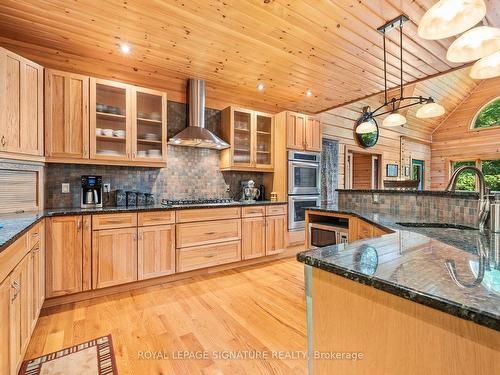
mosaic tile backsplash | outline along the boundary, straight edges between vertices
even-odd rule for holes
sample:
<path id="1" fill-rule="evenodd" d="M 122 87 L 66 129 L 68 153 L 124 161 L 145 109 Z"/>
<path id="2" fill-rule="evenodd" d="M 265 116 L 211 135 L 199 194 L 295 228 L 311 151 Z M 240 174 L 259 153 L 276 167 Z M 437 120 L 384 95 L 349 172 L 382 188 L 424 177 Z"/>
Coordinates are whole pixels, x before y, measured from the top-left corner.
<path id="1" fill-rule="evenodd" d="M 474 226 L 477 226 L 478 220 L 479 200 L 475 197 L 454 197 L 413 194 L 411 192 L 405 193 L 378 193 L 378 203 L 374 203 L 373 193 L 340 191 L 338 196 L 339 202 L 339 209 L 346 208 L 352 208 L 376 212 L 389 212 L 395 214 L 413 214 L 417 217 L 427 217 L 426 222 L 433 222 L 456 223 Z"/>

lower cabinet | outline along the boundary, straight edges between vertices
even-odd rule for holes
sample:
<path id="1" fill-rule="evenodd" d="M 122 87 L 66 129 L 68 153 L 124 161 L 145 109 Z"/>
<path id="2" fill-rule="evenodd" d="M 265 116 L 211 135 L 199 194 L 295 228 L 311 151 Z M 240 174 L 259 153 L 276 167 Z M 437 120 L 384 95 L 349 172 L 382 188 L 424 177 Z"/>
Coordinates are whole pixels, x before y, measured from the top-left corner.
<path id="1" fill-rule="evenodd" d="M 90 266 L 89 260 L 90 254 L 90 240 L 91 232 L 89 216 L 63 216 L 47 219 L 46 226 L 46 297 L 50 298 L 79 292 L 89 289 L 89 284 L 84 289 L 84 281 L 89 280 Z"/>
<path id="2" fill-rule="evenodd" d="M 0 342 L 2 343 L 0 346 L 0 374 L 10 374 L 10 344 L 9 346 L 10 339 L 11 323 L 10 319 L 11 301 L 11 294 L 12 296 L 10 279 L 8 276 L 4 281 L 0 282 Z"/>
<path id="3" fill-rule="evenodd" d="M 104 288 L 125 283 L 132 282 L 137 280 L 137 227 L 117 229 L 98 230 L 93 232 L 92 241 L 92 283 L 94 289 Z"/>
<path id="4" fill-rule="evenodd" d="M 270 216 L 266 217 L 266 248 L 265 255 L 271 255 L 276 254 L 284 252 L 285 248 L 285 241 L 286 215 L 281 215 L 279 216 Z"/>
<path id="5" fill-rule="evenodd" d="M 185 248 L 177 249 L 177 271 L 182 272 L 215 266 L 238 261 L 241 260 L 241 240 L 219 243 L 209 245 L 189 247 Z"/>
<path id="6" fill-rule="evenodd" d="M 160 225 L 156 226 L 138 227 L 138 279 L 140 280 L 167 275 L 175 273 L 175 225 Z"/>
<path id="7" fill-rule="evenodd" d="M 242 219 L 242 240 L 241 238 L 242 256 L 243 260 L 266 256 L 266 217 L 256 217 L 254 218 L 248 218 Z"/>

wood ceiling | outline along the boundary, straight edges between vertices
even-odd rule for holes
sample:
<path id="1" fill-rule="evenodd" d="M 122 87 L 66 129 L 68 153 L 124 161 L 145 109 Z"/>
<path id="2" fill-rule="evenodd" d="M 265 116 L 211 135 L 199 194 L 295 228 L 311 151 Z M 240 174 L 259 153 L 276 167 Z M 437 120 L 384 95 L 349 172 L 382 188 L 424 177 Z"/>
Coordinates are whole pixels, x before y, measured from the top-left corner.
<path id="1" fill-rule="evenodd" d="M 469 78 L 469 68 L 463 68 L 445 74 L 422 81 L 408 87 L 412 91 L 414 96 L 422 96 L 426 97 L 431 96 L 440 104 L 445 108 L 445 115 L 436 118 L 426 119 L 421 119 L 416 117 L 416 112 L 420 106 L 411 107 L 404 114 L 408 120 L 405 126 L 405 134 L 410 134 L 418 138 L 430 141 L 433 131 L 465 100 L 474 92 L 474 89 L 483 81 L 476 81 Z M 374 109 L 384 103 L 383 93 L 327 111 L 330 113 L 339 117 L 350 121 L 353 125 L 357 118 L 361 115 L 363 107 L 368 106 Z M 385 116 L 375 118 L 380 127 Z"/>
<path id="2" fill-rule="evenodd" d="M 184 100 L 186 79 L 194 76 L 207 81 L 207 103 L 231 103 L 271 111 L 289 109 L 306 112 L 319 112 L 383 90 L 383 60 L 382 39 L 376 28 L 404 12 L 410 19 L 404 27 L 404 82 L 413 82 L 458 67 L 445 59 L 446 49 L 453 40 L 425 41 L 417 37 L 417 25 L 423 14 L 436 1 L 430 0 L 321 0 L 311 1 L 289 0 L 159 0 L 140 1 L 127 0 L 3 0 L 0 5 L 0 44 L 47 67 L 110 78 L 145 86 L 168 90 L 170 99 Z M 398 32 L 393 30 L 388 36 L 388 79 L 391 88 L 399 83 Z M 500 26 L 500 1 L 487 0 L 488 11 L 487 24 Z M 125 57 L 117 47 L 122 41 L 130 44 L 132 52 Z M 256 86 L 259 81 L 266 85 L 264 92 L 257 92 Z M 304 96 L 307 89 L 313 90 L 313 97 Z M 442 82 L 453 90 L 452 83 Z"/>

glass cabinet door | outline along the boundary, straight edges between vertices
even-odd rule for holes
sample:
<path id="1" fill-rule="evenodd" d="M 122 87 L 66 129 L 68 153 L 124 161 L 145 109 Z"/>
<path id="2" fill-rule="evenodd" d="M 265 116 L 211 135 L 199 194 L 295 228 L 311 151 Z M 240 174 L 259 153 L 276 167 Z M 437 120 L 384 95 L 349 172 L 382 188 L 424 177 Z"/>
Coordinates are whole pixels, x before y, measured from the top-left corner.
<path id="1" fill-rule="evenodd" d="M 252 128 L 251 121 L 252 117 L 250 112 L 245 112 L 237 110 L 234 110 L 234 164 L 246 164 L 250 165 L 252 161 L 251 154 L 252 156 L 251 148 L 252 140 Z"/>
<path id="2" fill-rule="evenodd" d="M 256 164 L 260 166 L 272 166 L 272 150 L 273 124 L 272 117 L 262 114 L 256 113 Z"/>
<path id="3" fill-rule="evenodd" d="M 136 137 L 133 152 L 133 158 L 150 161 L 155 161 L 162 160 L 164 156 L 163 153 L 165 119 L 164 102 L 164 94 L 160 92 L 155 92 L 151 90 L 142 90 L 137 89 L 135 95 L 136 104 L 135 111 L 135 121 Z"/>
<path id="4" fill-rule="evenodd" d="M 127 86 L 116 83 L 93 79 L 91 83 L 91 129 L 91 140 L 91 151 L 94 157 L 102 159 L 129 159 L 130 155 L 130 132 L 129 119 L 127 115 L 129 112 Z"/>

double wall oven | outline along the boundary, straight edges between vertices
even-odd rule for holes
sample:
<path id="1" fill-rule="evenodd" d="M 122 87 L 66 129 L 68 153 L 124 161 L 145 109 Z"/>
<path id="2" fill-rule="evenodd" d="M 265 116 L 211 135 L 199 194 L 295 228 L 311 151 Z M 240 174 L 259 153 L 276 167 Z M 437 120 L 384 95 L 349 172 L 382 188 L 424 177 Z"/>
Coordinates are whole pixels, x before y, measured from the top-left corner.
<path id="1" fill-rule="evenodd" d="M 320 204 L 320 153 L 299 151 L 290 151 L 288 153 L 288 211 L 289 219 L 288 221 L 289 229 L 301 229 L 305 227 L 305 210 L 309 208 L 318 207 Z"/>

